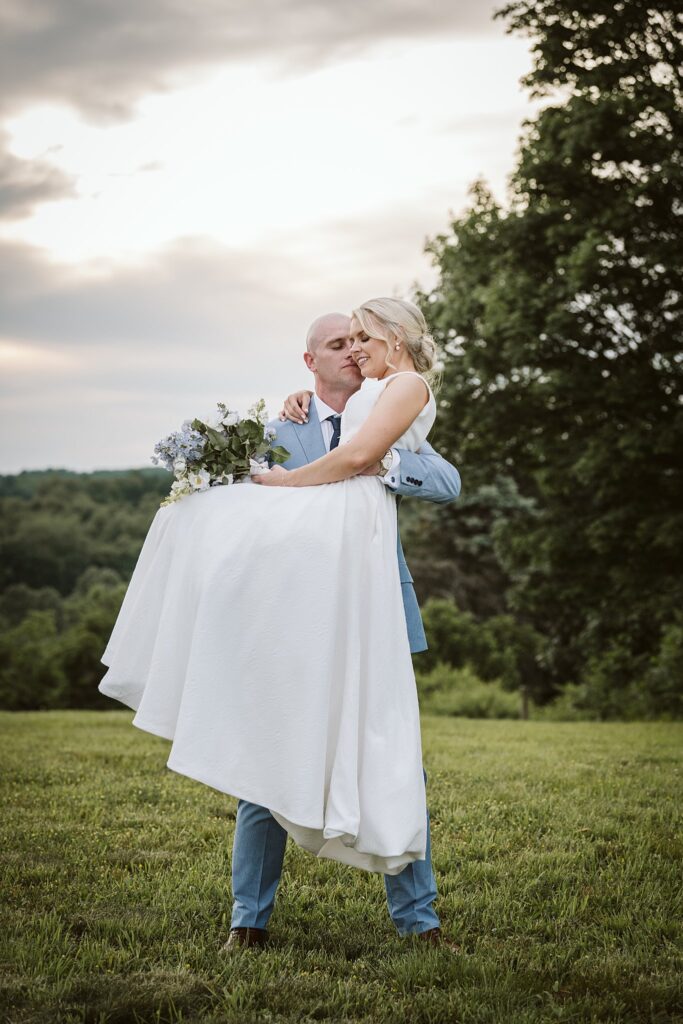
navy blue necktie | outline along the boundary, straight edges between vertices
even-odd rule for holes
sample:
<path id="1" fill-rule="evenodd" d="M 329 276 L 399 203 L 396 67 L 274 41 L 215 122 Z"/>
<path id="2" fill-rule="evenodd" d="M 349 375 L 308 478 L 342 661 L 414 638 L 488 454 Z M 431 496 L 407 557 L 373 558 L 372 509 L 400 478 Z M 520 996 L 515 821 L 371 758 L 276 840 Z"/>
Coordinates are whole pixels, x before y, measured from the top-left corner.
<path id="1" fill-rule="evenodd" d="M 332 423 L 333 431 L 330 443 L 330 450 L 336 448 L 339 444 L 341 428 L 341 414 L 336 414 L 327 417 L 327 420 Z"/>

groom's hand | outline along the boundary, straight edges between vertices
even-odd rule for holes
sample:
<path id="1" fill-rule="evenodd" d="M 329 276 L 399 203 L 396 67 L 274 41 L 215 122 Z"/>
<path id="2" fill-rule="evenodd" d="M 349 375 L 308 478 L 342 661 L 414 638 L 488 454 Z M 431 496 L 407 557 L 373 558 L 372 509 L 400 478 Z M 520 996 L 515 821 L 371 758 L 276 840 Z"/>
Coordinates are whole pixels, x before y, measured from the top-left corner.
<path id="1" fill-rule="evenodd" d="M 313 392 L 308 390 L 302 390 L 288 396 L 285 400 L 283 409 L 279 414 L 279 419 L 284 422 L 286 420 L 301 424 L 307 422 L 308 416 L 307 416 L 310 403 Z"/>
<path id="2" fill-rule="evenodd" d="M 359 475 L 376 475 L 380 472 L 381 465 L 380 461 L 377 462 L 365 468 Z"/>

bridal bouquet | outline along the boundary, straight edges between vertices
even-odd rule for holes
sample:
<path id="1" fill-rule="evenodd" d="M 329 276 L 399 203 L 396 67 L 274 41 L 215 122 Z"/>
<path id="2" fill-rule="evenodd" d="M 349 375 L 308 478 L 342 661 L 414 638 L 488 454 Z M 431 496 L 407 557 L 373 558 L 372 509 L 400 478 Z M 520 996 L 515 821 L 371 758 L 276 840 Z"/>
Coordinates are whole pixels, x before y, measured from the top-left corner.
<path id="1" fill-rule="evenodd" d="M 217 403 L 217 412 L 202 417 L 184 421 L 180 429 L 157 442 L 151 460 L 156 466 L 160 462 L 176 476 L 169 495 L 160 502 L 161 507 L 192 493 L 205 490 L 212 486 L 232 484 L 248 478 L 251 472 L 264 469 L 268 461 L 278 464 L 286 461 L 291 455 L 283 446 L 272 446 L 276 436 L 275 429 L 266 427 L 267 417 L 264 400 L 262 399 L 249 409 L 245 419 L 222 403 Z"/>

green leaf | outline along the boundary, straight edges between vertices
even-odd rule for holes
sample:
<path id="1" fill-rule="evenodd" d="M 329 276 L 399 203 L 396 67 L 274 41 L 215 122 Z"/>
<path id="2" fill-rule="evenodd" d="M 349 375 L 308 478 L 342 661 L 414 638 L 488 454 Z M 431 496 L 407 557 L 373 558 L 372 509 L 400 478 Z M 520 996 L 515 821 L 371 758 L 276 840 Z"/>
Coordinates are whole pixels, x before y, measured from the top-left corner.
<path id="1" fill-rule="evenodd" d="M 283 446 L 275 446 L 270 451 L 270 457 L 272 462 L 279 464 L 287 461 L 291 457 L 291 453 Z"/>
<path id="2" fill-rule="evenodd" d="M 206 435 L 213 446 L 218 450 L 225 450 L 228 446 L 228 442 L 224 435 L 215 429 L 207 426 L 206 431 Z"/>

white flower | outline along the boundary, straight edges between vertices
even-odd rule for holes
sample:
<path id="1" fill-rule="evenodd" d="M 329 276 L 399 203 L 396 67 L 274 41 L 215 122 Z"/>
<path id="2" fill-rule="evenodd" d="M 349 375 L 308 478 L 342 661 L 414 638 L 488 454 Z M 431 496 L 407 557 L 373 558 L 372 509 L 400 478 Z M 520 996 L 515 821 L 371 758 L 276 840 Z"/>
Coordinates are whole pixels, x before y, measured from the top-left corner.
<path id="1" fill-rule="evenodd" d="M 207 470 L 200 470 L 189 473 L 187 478 L 193 490 L 206 490 L 210 485 L 211 476 Z"/>
<path id="2" fill-rule="evenodd" d="M 184 496 L 192 493 L 192 488 L 187 478 L 183 477 L 182 479 L 178 479 L 173 482 L 169 495 L 161 502 L 161 507 L 166 506 L 176 501 L 180 500 Z"/>
<path id="3" fill-rule="evenodd" d="M 237 425 L 240 421 L 240 415 L 236 412 L 228 412 L 226 416 L 222 419 L 222 423 L 227 427 Z"/>
<path id="4" fill-rule="evenodd" d="M 206 426 L 217 430 L 221 429 L 223 422 L 223 414 L 220 410 L 216 412 L 210 412 L 201 417 L 201 422 L 205 424 Z"/>
<path id="5" fill-rule="evenodd" d="M 227 473 L 223 470 L 220 476 L 215 476 L 211 482 L 211 487 L 219 487 L 223 483 L 232 483 L 232 473 Z"/>
<path id="6" fill-rule="evenodd" d="M 184 479 L 177 480 L 171 485 L 170 498 L 174 500 L 192 492 L 192 489 L 187 478 L 182 478 Z"/>
<path id="7" fill-rule="evenodd" d="M 187 467 L 186 459 L 179 457 L 174 460 L 173 464 L 173 468 L 176 473 L 180 474 L 184 473 Z"/>

